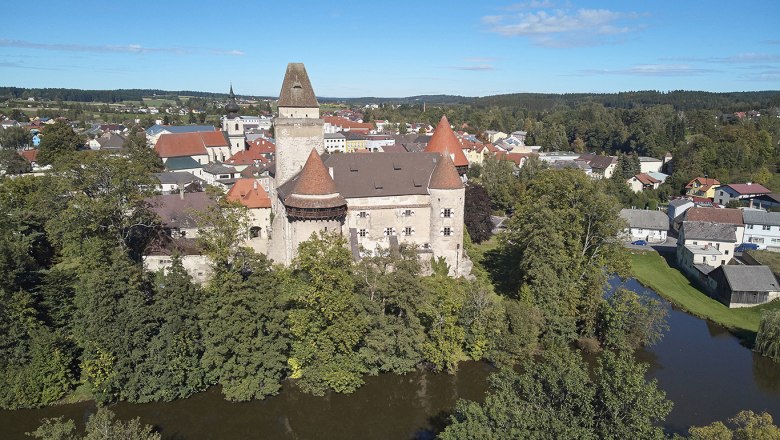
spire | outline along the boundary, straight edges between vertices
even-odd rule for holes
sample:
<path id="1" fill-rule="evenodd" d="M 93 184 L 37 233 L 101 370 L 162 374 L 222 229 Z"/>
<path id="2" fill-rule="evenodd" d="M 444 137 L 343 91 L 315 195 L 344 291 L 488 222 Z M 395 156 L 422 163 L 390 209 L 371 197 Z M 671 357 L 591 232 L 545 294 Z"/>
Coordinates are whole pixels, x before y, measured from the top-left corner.
<path id="1" fill-rule="evenodd" d="M 279 97 L 278 105 L 281 107 L 302 107 L 307 108 L 319 106 L 307 73 L 303 63 L 289 63 L 285 75 Z"/>
<path id="2" fill-rule="evenodd" d="M 459 189 L 463 188 L 463 185 L 454 164 L 449 155 L 443 153 L 432 174 L 428 187 L 431 189 Z"/>
<path id="3" fill-rule="evenodd" d="M 292 190 L 289 195 L 284 198 L 283 202 L 287 210 L 288 217 L 307 219 L 322 219 L 343 217 L 346 212 L 346 200 L 339 194 L 334 181 L 315 149 L 312 150 L 303 168 L 297 177 Z"/>
<path id="4" fill-rule="evenodd" d="M 455 135 L 450 126 L 450 124 L 445 115 L 443 115 L 425 149 L 426 152 L 437 152 L 443 155 L 447 155 L 452 157 L 455 166 L 460 167 L 468 167 L 468 161 L 462 150 L 460 142 Z"/>
<path id="5" fill-rule="evenodd" d="M 236 102 L 234 91 L 233 93 L 232 82 L 230 86 L 229 97 L 229 101 L 225 108 L 227 114 L 228 119 L 234 119 L 237 115 L 240 109 L 240 108 Z"/>

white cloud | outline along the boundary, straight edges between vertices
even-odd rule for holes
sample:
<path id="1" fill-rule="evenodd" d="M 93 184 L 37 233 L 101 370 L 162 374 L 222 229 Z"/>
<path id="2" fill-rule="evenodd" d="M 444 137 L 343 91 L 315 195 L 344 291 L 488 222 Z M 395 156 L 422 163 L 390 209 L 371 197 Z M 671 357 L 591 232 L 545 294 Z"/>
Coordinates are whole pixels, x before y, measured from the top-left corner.
<path id="1" fill-rule="evenodd" d="M 641 76 L 697 76 L 715 72 L 715 70 L 697 68 L 687 65 L 663 64 L 640 64 L 621 69 L 588 69 L 579 71 L 579 75 L 589 76 L 598 75 L 618 75 Z"/>
<path id="2" fill-rule="evenodd" d="M 217 55 L 244 55 L 244 52 L 237 50 L 219 50 L 203 48 L 189 47 L 159 47 L 155 48 L 145 47 L 138 44 L 118 45 L 95 45 L 73 44 L 49 43 L 41 43 L 22 40 L 0 39 L 0 47 L 6 47 L 55 51 L 80 52 L 105 53 L 133 53 L 137 54 L 146 53 L 167 53 L 181 55 L 214 54 Z"/>
<path id="3" fill-rule="evenodd" d="M 577 41 L 586 40 L 590 42 L 585 45 L 606 44 L 617 35 L 626 34 L 641 27 L 628 25 L 642 15 L 634 12 L 619 12 L 606 9 L 549 9 L 550 2 L 530 2 L 539 10 L 511 14 L 486 16 L 482 18 L 482 23 L 489 32 L 493 32 L 508 37 L 526 37 L 538 45 L 552 47 L 567 47 L 583 45 Z"/>
<path id="4" fill-rule="evenodd" d="M 669 58 L 662 59 L 662 60 L 675 61 L 689 61 L 710 63 L 727 64 L 773 63 L 780 63 L 780 54 L 755 53 L 750 52 L 733 55 L 720 57 L 691 57 Z"/>

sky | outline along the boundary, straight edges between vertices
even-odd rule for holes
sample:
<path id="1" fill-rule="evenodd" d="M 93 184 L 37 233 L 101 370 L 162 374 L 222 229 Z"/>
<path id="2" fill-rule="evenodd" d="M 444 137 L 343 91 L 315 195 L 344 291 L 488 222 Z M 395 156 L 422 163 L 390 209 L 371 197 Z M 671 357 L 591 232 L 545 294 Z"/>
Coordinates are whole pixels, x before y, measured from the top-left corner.
<path id="1" fill-rule="evenodd" d="M 780 0 L 755 0 L 750 2 L 666 0 L 572 1 L 545 0 L 409 1 L 250 1 L 236 2 L 194 1 L 122 2 L 114 0 L 68 2 L 41 0 L 32 5 L 19 1 L 5 2 L 0 30 L 0 86 L 99 89 L 140 88 L 226 92 L 231 82 L 237 94 L 278 96 L 287 62 L 304 62 L 318 97 L 401 97 L 431 94 L 475 96 L 528 92 L 543 93 L 696 90 L 719 92 L 732 91 L 780 90 Z"/>

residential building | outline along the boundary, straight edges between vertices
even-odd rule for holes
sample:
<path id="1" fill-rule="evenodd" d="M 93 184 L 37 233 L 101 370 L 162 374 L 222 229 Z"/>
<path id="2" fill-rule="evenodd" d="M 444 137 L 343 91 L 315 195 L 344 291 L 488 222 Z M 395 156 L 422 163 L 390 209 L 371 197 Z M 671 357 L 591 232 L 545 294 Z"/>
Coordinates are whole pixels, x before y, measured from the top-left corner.
<path id="1" fill-rule="evenodd" d="M 757 210 L 746 209 L 742 212 L 745 225 L 745 230 L 743 243 L 756 243 L 761 249 L 765 248 L 769 250 L 780 251 L 780 212 L 768 212 Z"/>
<path id="2" fill-rule="evenodd" d="M 769 209 L 776 208 L 780 207 L 780 193 L 776 193 L 774 194 L 768 194 L 756 197 L 751 200 L 752 204 L 754 208 L 765 209 Z"/>
<path id="3" fill-rule="evenodd" d="M 667 233 L 669 229 L 669 222 L 666 214 L 660 211 L 654 210 L 622 209 L 620 212 L 620 217 L 626 220 L 628 227 L 623 231 L 626 237 L 631 240 L 645 240 L 649 242 L 664 242 L 667 237 Z"/>
<path id="4" fill-rule="evenodd" d="M 695 207 L 686 211 L 684 220 L 689 221 L 708 222 L 734 225 L 735 229 L 737 243 L 742 243 L 744 235 L 745 227 L 743 220 L 742 211 L 738 209 L 732 209 Z"/>
<path id="5" fill-rule="evenodd" d="M 771 270 L 768 266 L 752 265 L 723 265 L 709 273 L 709 287 L 714 297 L 730 308 L 750 307 L 766 303 L 780 297 L 780 284 Z"/>
<path id="6" fill-rule="evenodd" d="M 588 153 L 589 154 L 583 154 L 578 157 L 578 160 L 584 160 L 591 168 L 593 176 L 599 178 L 611 178 L 617 165 L 617 156 L 606 156 Z"/>
<path id="7" fill-rule="evenodd" d="M 685 186 L 687 196 L 713 199 L 715 195 L 715 188 L 720 186 L 720 182 L 716 179 L 705 177 L 696 177 Z"/>
<path id="8" fill-rule="evenodd" d="M 637 193 L 647 189 L 657 189 L 662 182 L 646 173 L 640 173 L 628 179 L 627 183 L 633 192 Z"/>
<path id="9" fill-rule="evenodd" d="M 216 131 L 216 127 L 209 125 L 195 125 L 173 126 L 156 124 L 146 129 L 147 143 L 152 146 L 155 146 L 160 136 L 164 134 L 190 133 L 195 132 L 211 132 Z"/>
<path id="10" fill-rule="evenodd" d="M 335 133 L 325 133 L 324 135 L 325 151 L 329 153 L 339 152 L 342 153 L 347 153 L 346 138 L 343 133 L 339 132 Z"/>
<path id="11" fill-rule="evenodd" d="M 748 182 L 743 184 L 728 184 L 717 187 L 715 191 L 714 200 L 716 204 L 725 205 L 734 200 L 746 201 L 756 197 L 766 195 L 771 193 L 771 191 L 762 185 L 755 183 Z"/>
<path id="12" fill-rule="evenodd" d="M 664 162 L 662 159 L 652 158 L 654 157 L 639 156 L 640 168 L 640 173 L 661 172 Z"/>
<path id="13" fill-rule="evenodd" d="M 681 198 L 670 201 L 668 205 L 667 210 L 668 219 L 671 225 L 674 225 L 675 223 L 682 222 L 682 217 L 687 210 L 694 207 L 694 203 L 690 200 L 685 198 Z"/>
<path id="14" fill-rule="evenodd" d="M 169 172 L 157 173 L 153 173 L 154 176 L 160 183 L 156 189 L 164 194 L 179 193 L 182 189 L 186 192 L 199 192 L 205 184 L 204 180 L 197 177 L 190 172 L 167 171 Z"/>
<path id="15" fill-rule="evenodd" d="M 706 267 L 702 270 L 699 266 L 715 267 L 728 264 L 733 257 L 736 246 L 738 242 L 736 231 L 737 227 L 732 224 L 701 221 L 684 221 L 680 230 L 677 246 L 677 260 L 680 267 L 691 275 L 696 275 L 700 272 L 705 274 L 710 272 Z"/>
<path id="16" fill-rule="evenodd" d="M 500 131 L 490 130 L 488 130 L 484 132 L 484 135 L 488 142 L 493 143 L 494 143 L 509 136 L 505 133 Z"/>

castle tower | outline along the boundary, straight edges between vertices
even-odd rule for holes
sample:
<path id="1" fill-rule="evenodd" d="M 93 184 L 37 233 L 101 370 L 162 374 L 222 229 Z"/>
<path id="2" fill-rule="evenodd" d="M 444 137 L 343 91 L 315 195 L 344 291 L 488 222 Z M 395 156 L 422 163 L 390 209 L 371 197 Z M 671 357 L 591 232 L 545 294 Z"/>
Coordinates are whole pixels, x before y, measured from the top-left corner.
<path id="1" fill-rule="evenodd" d="M 462 150 L 460 142 L 455 135 L 450 126 L 450 124 L 445 115 L 443 115 L 425 149 L 426 152 L 436 152 L 444 155 L 448 155 L 454 164 L 459 175 L 464 176 L 468 169 L 468 161 Z"/>
<path id="2" fill-rule="evenodd" d="M 246 145 L 243 124 L 238 113 L 241 110 L 236 101 L 235 95 L 231 83 L 229 95 L 229 101 L 224 108 L 227 114 L 223 120 L 223 131 L 227 132 L 230 145 L 230 150 L 231 156 L 240 151 L 244 151 Z"/>
<path id="3" fill-rule="evenodd" d="M 323 122 L 320 118 L 319 111 L 319 106 L 305 68 L 302 63 L 290 63 L 287 67 L 278 102 L 278 115 L 274 122 L 276 145 L 276 183 L 277 187 L 289 181 L 302 170 L 309 154 L 314 149 L 319 154 L 324 153 L 323 128 Z"/>
<path id="4" fill-rule="evenodd" d="M 431 212 L 430 243 L 434 258 L 444 257 L 450 268 L 450 276 L 459 276 L 462 268 L 463 251 L 462 247 L 463 239 L 465 188 L 453 162 L 448 154 L 442 154 L 432 174 L 428 187 L 430 196 Z"/>
<path id="5" fill-rule="evenodd" d="M 320 231 L 341 233 L 347 210 L 346 200 L 339 194 L 334 181 L 316 149 L 311 149 L 305 164 L 297 177 L 277 189 L 279 201 L 274 219 L 274 239 L 272 245 L 272 259 L 288 266 L 295 257 L 299 244 Z"/>

